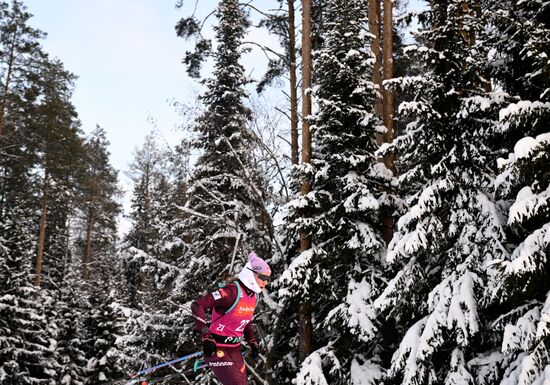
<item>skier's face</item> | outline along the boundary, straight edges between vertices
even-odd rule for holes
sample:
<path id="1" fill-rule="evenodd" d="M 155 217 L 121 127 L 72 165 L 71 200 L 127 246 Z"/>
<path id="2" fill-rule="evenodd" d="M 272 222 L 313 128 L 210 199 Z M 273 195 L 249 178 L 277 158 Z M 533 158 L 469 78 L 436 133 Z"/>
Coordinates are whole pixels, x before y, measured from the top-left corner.
<path id="1" fill-rule="evenodd" d="M 260 273 L 254 272 L 254 276 L 257 283 L 260 288 L 263 289 L 269 282 L 271 272 L 262 272 Z"/>

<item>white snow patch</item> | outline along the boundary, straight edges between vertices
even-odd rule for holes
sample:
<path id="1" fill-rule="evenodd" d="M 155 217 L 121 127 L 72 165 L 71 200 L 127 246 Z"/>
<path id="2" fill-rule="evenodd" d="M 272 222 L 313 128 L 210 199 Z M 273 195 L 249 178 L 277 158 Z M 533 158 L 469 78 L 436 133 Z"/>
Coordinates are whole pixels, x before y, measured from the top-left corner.
<path id="1" fill-rule="evenodd" d="M 550 243 L 550 223 L 546 223 L 541 229 L 536 230 L 526 238 L 524 242 L 519 245 L 513 252 L 511 261 L 502 261 L 503 266 L 506 266 L 504 273 L 507 275 L 523 274 L 540 270 L 546 262 L 546 259 L 541 255 L 543 251 Z"/>
<path id="2" fill-rule="evenodd" d="M 532 150 L 538 145 L 538 141 L 535 139 L 531 137 L 524 137 L 517 142 L 514 147 L 514 153 L 517 159 L 518 158 L 524 158 L 528 157 Z"/>
<path id="3" fill-rule="evenodd" d="M 541 311 L 540 317 L 540 321 L 537 328 L 536 336 L 536 340 L 541 340 L 546 337 L 550 335 L 550 291 L 547 294 L 546 300 Z"/>
<path id="4" fill-rule="evenodd" d="M 512 103 L 506 107 L 499 111 L 499 118 L 501 121 L 506 119 L 511 115 L 516 115 L 522 113 L 530 112 L 537 109 L 541 109 L 550 108 L 550 103 L 543 103 L 539 101 L 531 102 L 533 101 L 520 101 L 517 103 Z"/>
<path id="5" fill-rule="evenodd" d="M 501 351 L 507 355 L 516 351 L 529 351 L 532 347 L 535 340 L 536 332 L 536 326 L 540 318 L 540 311 L 538 307 L 535 307 L 518 319 L 515 325 L 509 324 L 505 326 Z"/>
<path id="6" fill-rule="evenodd" d="M 384 369 L 379 365 L 375 363 L 368 361 L 361 365 L 355 358 L 351 364 L 351 385 L 376 385 L 381 383 L 384 376 Z"/>
<path id="7" fill-rule="evenodd" d="M 376 314 L 370 302 L 373 293 L 371 285 L 363 278 L 361 282 L 358 283 L 352 279 L 349 284 L 348 293 L 346 300 L 348 307 L 348 323 L 350 327 L 360 329 L 359 338 L 365 341 L 368 341 L 375 337 L 377 333 L 377 329 L 373 323 L 372 320 L 376 318 Z"/>

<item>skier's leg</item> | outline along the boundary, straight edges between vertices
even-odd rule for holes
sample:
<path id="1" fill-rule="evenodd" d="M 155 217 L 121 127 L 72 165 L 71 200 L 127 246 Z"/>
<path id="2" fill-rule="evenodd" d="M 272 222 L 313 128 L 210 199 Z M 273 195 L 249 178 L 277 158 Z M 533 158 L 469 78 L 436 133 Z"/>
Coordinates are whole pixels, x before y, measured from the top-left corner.
<path id="1" fill-rule="evenodd" d="M 210 367 L 219 381 L 224 385 L 247 385 L 246 368 L 239 345 L 236 347 L 219 347 L 215 354 L 211 358 L 207 359 L 208 366 Z"/>

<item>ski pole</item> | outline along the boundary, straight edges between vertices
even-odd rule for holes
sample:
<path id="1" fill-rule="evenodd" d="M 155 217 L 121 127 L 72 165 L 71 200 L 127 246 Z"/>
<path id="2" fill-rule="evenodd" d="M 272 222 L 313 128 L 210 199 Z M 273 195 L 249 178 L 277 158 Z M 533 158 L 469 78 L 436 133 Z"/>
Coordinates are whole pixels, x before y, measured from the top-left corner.
<path id="1" fill-rule="evenodd" d="M 149 373 L 157 369 L 183 361 L 196 357 L 197 357 L 203 354 L 201 350 L 197 352 L 193 353 L 173 360 L 157 365 L 156 366 L 144 369 L 138 372 L 134 375 L 131 377 L 136 377 L 145 374 Z"/>

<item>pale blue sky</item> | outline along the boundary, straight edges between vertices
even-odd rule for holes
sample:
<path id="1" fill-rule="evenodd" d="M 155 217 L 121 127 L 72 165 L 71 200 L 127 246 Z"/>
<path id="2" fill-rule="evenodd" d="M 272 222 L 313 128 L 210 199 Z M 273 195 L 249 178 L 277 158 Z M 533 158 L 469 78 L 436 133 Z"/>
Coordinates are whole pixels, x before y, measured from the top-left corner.
<path id="1" fill-rule="evenodd" d="M 186 0 L 184 9 L 175 9 L 176 0 L 22 0 L 33 17 L 29 24 L 49 34 L 43 42 L 46 52 L 62 61 L 66 69 L 78 76 L 74 93 L 73 100 L 85 132 L 91 132 L 97 123 L 106 130 L 110 146 L 112 164 L 118 170 L 121 185 L 128 194 L 133 187 L 125 173 L 136 149 L 141 147 L 145 137 L 156 126 L 170 146 L 178 143 L 184 134 L 176 127 L 184 122 L 172 105 L 174 101 L 190 104 L 200 91 L 200 84 L 195 80 L 188 78 L 182 60 L 186 50 L 192 49 L 192 43 L 177 37 L 174 28 L 178 20 L 192 12 L 195 0 Z M 248 73 L 257 78 L 264 72 L 266 59 L 257 50 L 244 59 Z M 253 34 L 254 42 L 274 44 L 274 39 L 265 32 L 256 30 Z M 211 0 L 201 0 L 202 9 L 198 9 L 199 16 L 208 14 L 218 2 Z M 123 234 L 128 228 L 128 222 L 121 217 L 120 229 Z M 129 208 L 130 193 L 123 200 L 126 213 Z M 261 0 L 264 7 L 274 0 Z M 203 72 L 205 76 L 209 75 L 207 66 Z"/>
<path id="2" fill-rule="evenodd" d="M 142 144 L 144 136 L 153 127 L 148 121 L 149 116 L 155 118 L 163 134 L 169 139 L 177 135 L 172 128 L 178 123 L 178 117 L 170 105 L 170 100 L 184 101 L 196 86 L 194 82 L 187 78 L 181 61 L 188 43 L 175 35 L 174 26 L 184 12 L 175 9 L 173 0 L 23 0 L 34 17 L 30 20 L 32 25 L 48 33 L 48 37 L 43 41 L 46 51 L 61 60 L 67 69 L 78 76 L 73 100 L 81 120 L 84 131 L 89 132 L 98 124 L 106 130 L 111 144 L 112 162 L 117 169 L 124 170 L 131 159 L 134 148 Z"/>
<path id="3" fill-rule="evenodd" d="M 106 130 L 110 143 L 111 158 L 114 167 L 122 171 L 126 170 L 135 148 L 140 147 L 146 134 L 150 132 L 153 126 L 149 120 L 153 118 L 166 140 L 172 144 L 177 143 L 183 134 L 174 127 L 182 123 L 171 102 L 190 102 L 200 90 L 200 84 L 186 76 L 185 67 L 181 62 L 185 52 L 191 48 L 191 43 L 176 36 L 174 26 L 180 18 L 189 15 L 195 4 L 194 0 L 185 1 L 186 9 L 175 9 L 176 0 L 23 0 L 33 17 L 30 23 L 48 34 L 43 44 L 49 54 L 59 58 L 68 70 L 78 76 L 73 99 L 85 132 L 89 132 L 98 124 Z M 257 77 L 263 72 L 265 64 L 262 53 L 246 58 L 247 70 Z M 216 1 L 200 1 L 205 9 L 201 11 L 203 15 L 211 11 Z M 268 41 L 267 32 L 254 31 L 254 40 Z M 208 76 L 207 69 L 202 73 Z"/>

